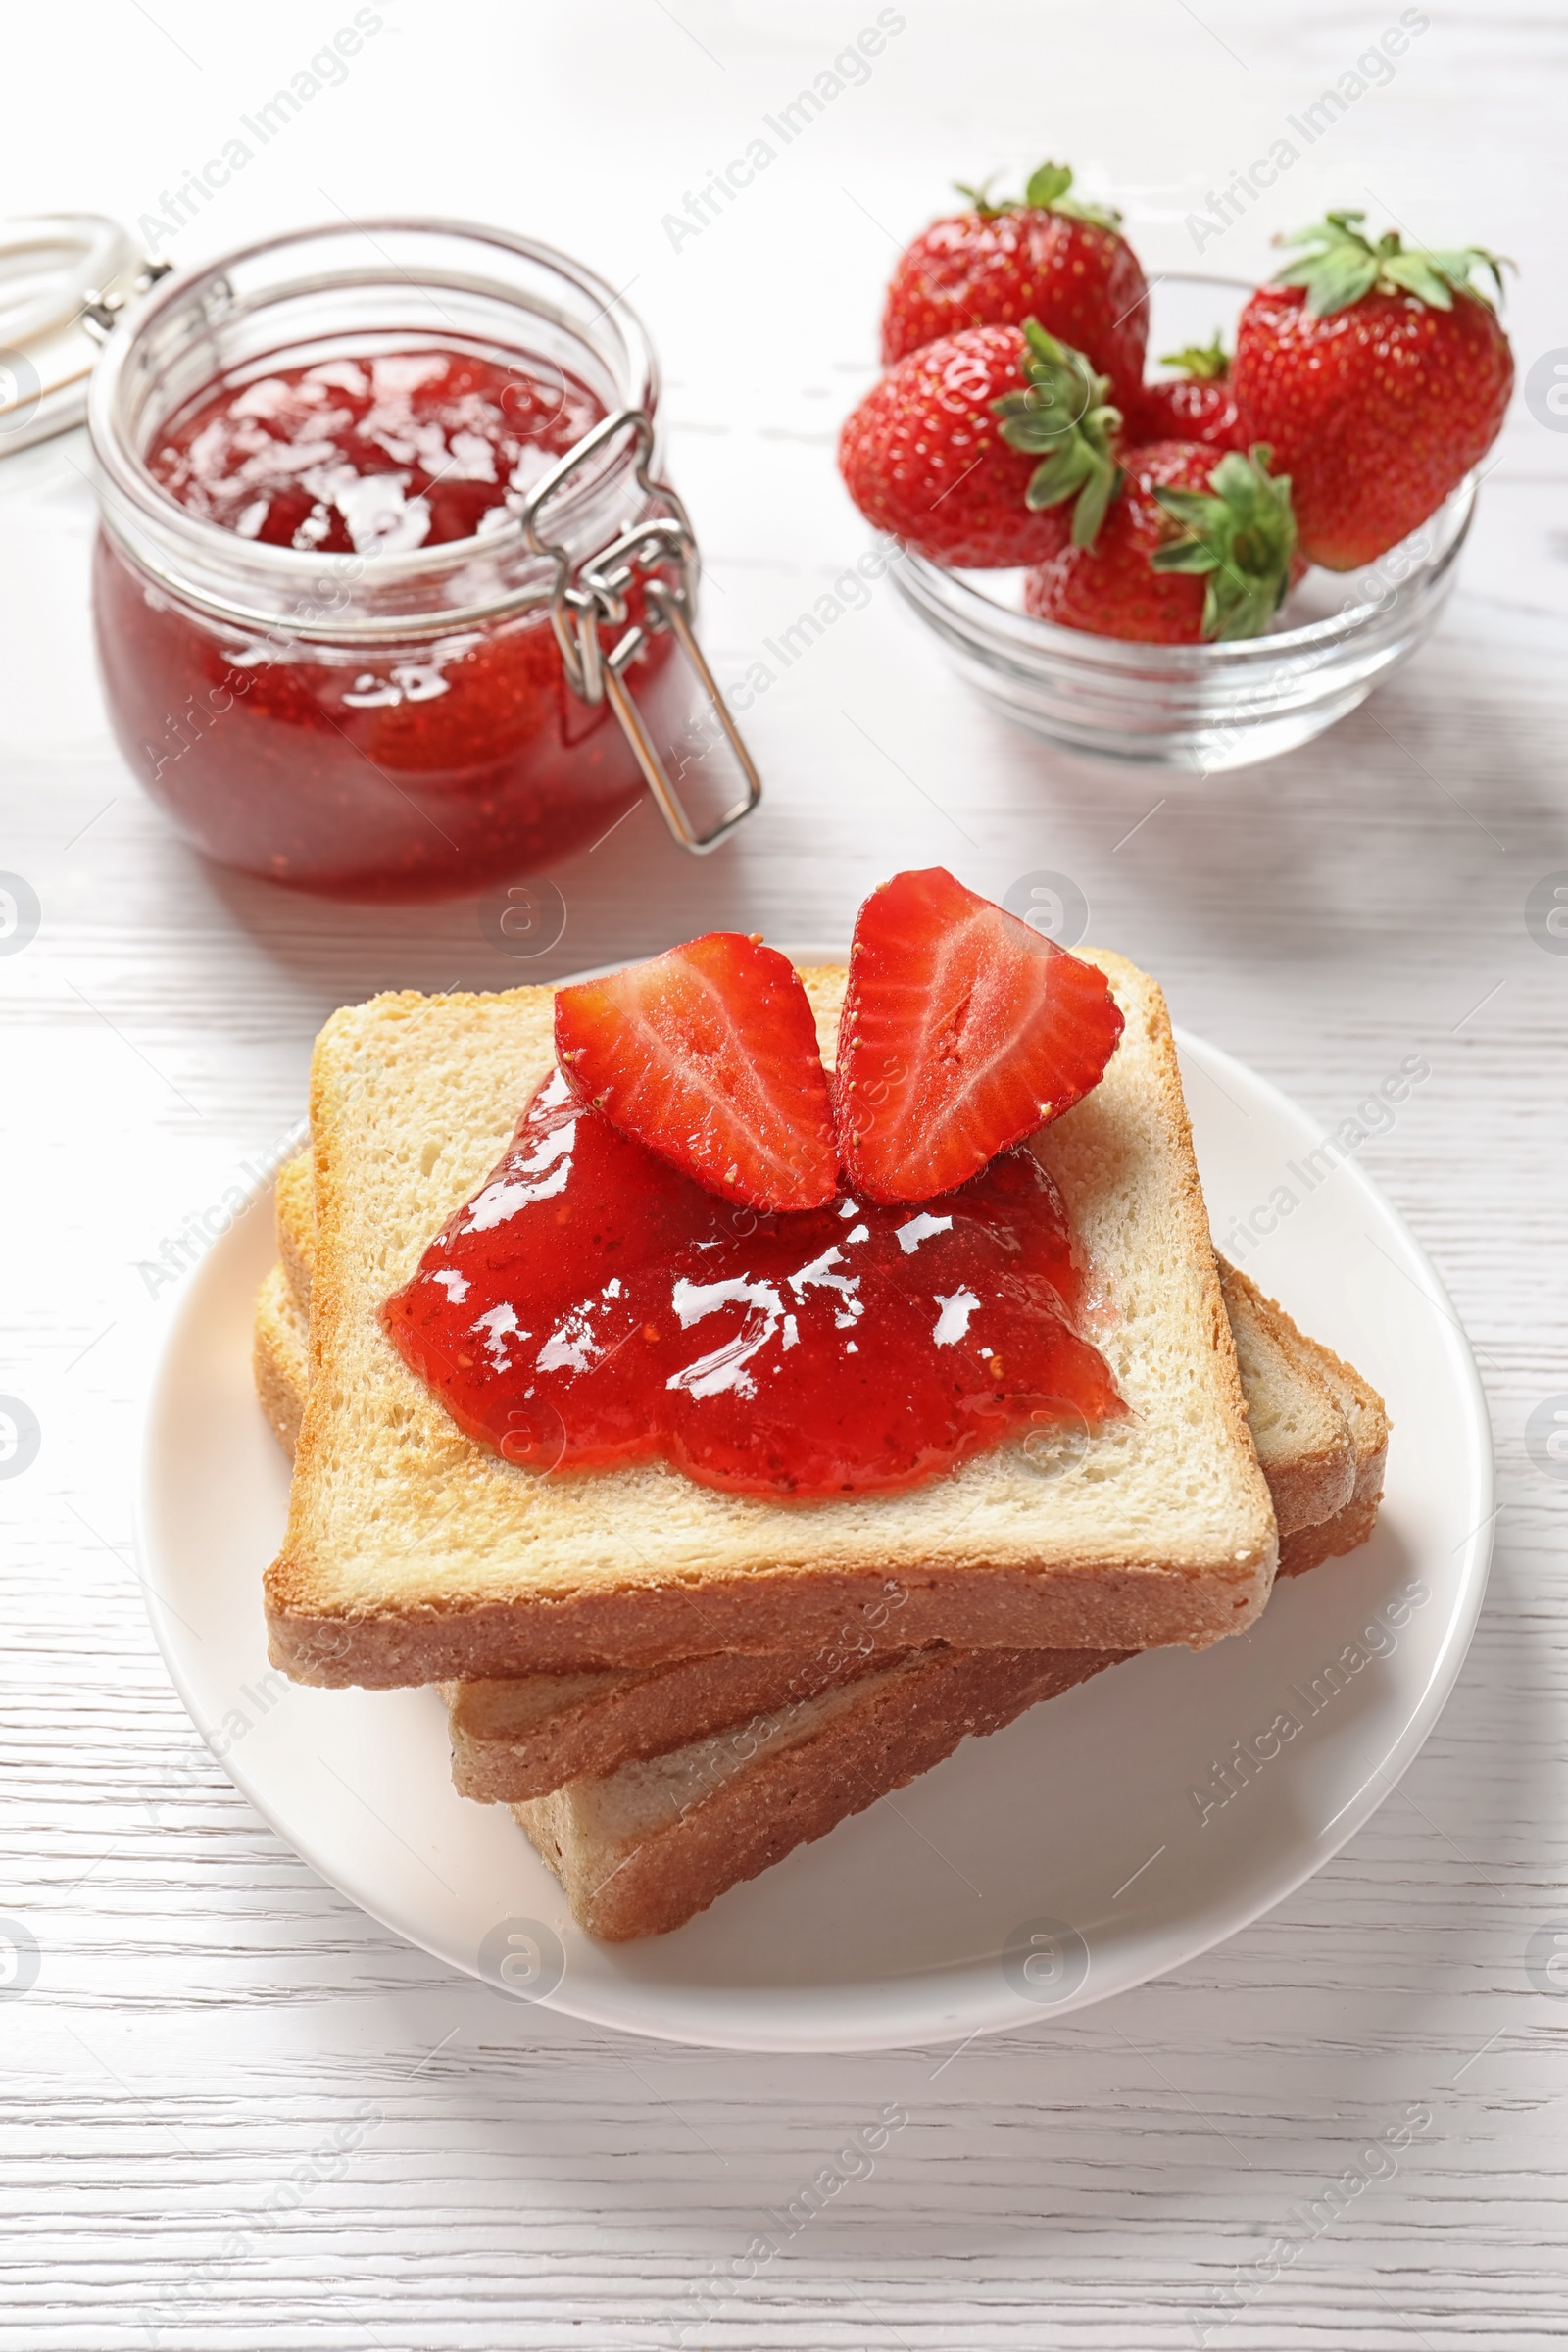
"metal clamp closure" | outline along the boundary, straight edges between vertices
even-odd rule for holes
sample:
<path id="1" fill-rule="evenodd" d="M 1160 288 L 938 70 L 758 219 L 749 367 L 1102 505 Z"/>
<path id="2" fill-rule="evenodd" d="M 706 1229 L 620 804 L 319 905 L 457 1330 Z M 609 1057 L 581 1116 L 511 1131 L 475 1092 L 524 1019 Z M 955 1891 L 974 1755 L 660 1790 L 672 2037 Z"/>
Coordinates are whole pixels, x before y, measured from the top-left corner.
<path id="1" fill-rule="evenodd" d="M 84 289 L 80 317 L 84 328 L 98 342 L 104 342 L 117 323 L 128 301 L 144 294 L 174 269 L 173 262 L 146 262 L 137 272 L 128 289 L 111 286 L 106 288 L 94 286 Z"/>
<path id="2" fill-rule="evenodd" d="M 668 828 L 681 846 L 698 855 L 714 848 L 757 805 L 762 792 L 760 777 L 695 636 L 698 552 L 689 517 L 676 492 L 649 474 L 655 436 L 646 413 L 627 409 L 609 415 L 556 464 L 523 500 L 518 513 L 528 550 L 556 566 L 550 616 L 567 682 L 579 699 L 596 706 L 608 698 Z M 629 683 L 628 672 L 654 637 L 668 631 L 694 674 L 746 783 L 742 797 L 705 832 L 700 832 L 686 809 Z M 541 514 L 574 474 L 615 437 L 629 428 L 636 435 L 635 481 L 647 502 L 662 510 L 633 522 L 594 555 L 575 566 L 566 547 L 544 536 Z M 641 582 L 643 617 L 633 620 L 629 591 Z"/>

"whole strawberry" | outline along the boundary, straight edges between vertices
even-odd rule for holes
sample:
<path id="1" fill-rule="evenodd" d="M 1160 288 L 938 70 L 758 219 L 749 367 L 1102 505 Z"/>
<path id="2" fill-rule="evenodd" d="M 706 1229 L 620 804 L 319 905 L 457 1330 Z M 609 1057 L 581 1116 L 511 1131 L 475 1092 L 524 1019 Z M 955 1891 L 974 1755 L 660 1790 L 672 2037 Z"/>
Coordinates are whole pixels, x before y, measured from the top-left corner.
<path id="1" fill-rule="evenodd" d="M 1290 482 L 1268 472 L 1269 450 L 1260 444 L 1247 456 L 1190 442 L 1167 441 L 1123 453 L 1124 480 L 1094 548 L 1068 546 L 1031 574 L 1025 586 L 1024 609 L 1035 617 L 1095 634 L 1149 643 L 1175 644 L 1254 637 L 1265 630 L 1303 564 L 1297 555 Z"/>
<path id="2" fill-rule="evenodd" d="M 1031 316 L 1061 342 L 1081 351 L 1111 383 L 1113 399 L 1124 408 L 1140 387 L 1148 326 L 1148 289 L 1138 258 L 1119 231 L 1119 215 L 1072 199 L 1070 167 L 1046 163 L 1031 175 L 1022 203 L 992 203 L 983 191 L 959 190 L 972 198 L 970 211 L 936 220 L 906 249 L 890 282 L 882 320 L 882 360 L 889 367 L 921 347 L 973 327 L 1020 323 Z"/>
<path id="3" fill-rule="evenodd" d="M 1251 437 L 1241 415 L 1230 375 L 1230 364 L 1216 331 L 1212 344 L 1161 355 L 1161 364 L 1181 369 L 1179 376 L 1145 383 L 1127 416 L 1127 438 L 1139 443 L 1178 440 L 1223 449 L 1247 450 Z"/>
<path id="4" fill-rule="evenodd" d="M 959 567 L 1004 567 L 1040 564 L 1073 537 L 1092 538 L 1119 478 L 1110 447 L 1121 417 L 1106 402 L 1107 385 L 1083 355 L 1060 344 L 1031 319 L 1022 327 L 991 326 L 948 337 L 910 355 L 888 372 L 845 421 L 838 461 L 849 493 L 866 519 L 933 562 Z"/>
<path id="5" fill-rule="evenodd" d="M 1362 213 L 1345 211 L 1292 240 L 1313 249 L 1251 297 L 1240 322 L 1232 383 L 1251 430 L 1271 443 L 1291 479 L 1302 546 L 1313 563 L 1346 571 L 1374 561 L 1430 516 L 1488 450 L 1500 429 L 1513 382 L 1512 353 L 1489 297 L 1470 284 L 1471 276 L 1488 270 L 1501 293 L 1500 263 L 1482 249 L 1438 253 L 1404 251 L 1396 231 L 1372 244 L 1361 231 Z"/>

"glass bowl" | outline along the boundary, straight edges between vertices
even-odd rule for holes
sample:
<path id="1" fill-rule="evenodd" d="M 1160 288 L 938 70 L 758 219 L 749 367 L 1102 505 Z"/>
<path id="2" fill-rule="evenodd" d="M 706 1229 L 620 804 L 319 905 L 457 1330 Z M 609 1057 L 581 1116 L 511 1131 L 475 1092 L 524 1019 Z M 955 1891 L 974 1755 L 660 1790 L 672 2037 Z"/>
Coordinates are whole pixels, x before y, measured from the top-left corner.
<path id="1" fill-rule="evenodd" d="M 1428 638 L 1454 584 L 1456 562 L 1473 514 L 1478 477 L 1472 472 L 1419 529 L 1369 566 L 1344 574 L 1311 568 L 1289 598 L 1273 630 L 1254 640 L 1184 646 L 1145 645 L 1072 630 L 1033 618 L 1022 611 L 1023 571 L 948 570 L 905 549 L 892 554 L 887 574 L 963 677 L 1001 713 L 1063 748 L 1134 764 L 1203 773 L 1244 767 L 1278 756 L 1314 738 L 1355 708 Z M 1242 281 L 1195 275 L 1158 278 L 1152 287 L 1150 355 L 1205 342 L 1219 326 L 1228 344 L 1251 286 Z"/>

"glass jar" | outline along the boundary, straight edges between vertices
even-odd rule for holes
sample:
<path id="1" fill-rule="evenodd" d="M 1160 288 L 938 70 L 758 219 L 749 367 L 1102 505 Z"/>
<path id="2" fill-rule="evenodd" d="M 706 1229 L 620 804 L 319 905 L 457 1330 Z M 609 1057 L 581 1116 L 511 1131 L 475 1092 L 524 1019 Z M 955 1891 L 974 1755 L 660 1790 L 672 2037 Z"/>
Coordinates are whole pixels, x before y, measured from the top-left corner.
<path id="1" fill-rule="evenodd" d="M 503 231 L 458 223 L 388 220 L 299 232 L 251 247 L 160 285 L 112 334 L 93 380 L 89 420 L 101 487 L 93 618 L 106 699 L 122 756 L 196 847 L 224 863 L 299 888 L 354 898 L 438 897 L 538 869 L 598 839 L 650 788 L 676 837 L 690 850 L 710 849 L 756 803 L 760 786 L 693 635 L 697 552 L 684 508 L 660 477 L 659 370 L 644 331 L 609 286 L 566 257 Z M 473 535 L 411 549 L 346 553 L 265 543 L 194 513 L 157 478 L 148 455 L 217 393 L 242 395 L 286 370 L 365 364 L 437 353 L 538 387 L 558 384 L 574 416 L 598 419 L 551 464 L 542 450 Z"/>

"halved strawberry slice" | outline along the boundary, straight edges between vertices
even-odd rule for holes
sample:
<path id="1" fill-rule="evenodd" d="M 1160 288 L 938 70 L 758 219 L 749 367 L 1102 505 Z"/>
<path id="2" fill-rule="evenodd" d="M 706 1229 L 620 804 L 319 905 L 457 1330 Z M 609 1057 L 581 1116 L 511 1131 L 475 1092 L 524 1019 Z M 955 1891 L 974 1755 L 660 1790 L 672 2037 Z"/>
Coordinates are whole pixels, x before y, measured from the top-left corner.
<path id="1" fill-rule="evenodd" d="M 920 1200 L 962 1184 L 998 1152 L 1068 1109 L 1098 1083 L 1121 1034 L 1123 1018 L 1102 974 L 940 869 L 903 872 L 871 894 L 858 914 L 839 1036 L 836 1100 L 840 1154 L 852 1188 L 880 1202 Z"/>
<path id="2" fill-rule="evenodd" d="M 789 958 L 741 934 L 715 931 L 608 978 L 561 989 L 556 998 L 555 1034 L 559 1062 L 576 1092 L 599 1106 L 611 1121 L 710 1191 L 760 1210 L 816 1208 L 835 1197 L 838 1175 L 829 1093 L 808 1000 Z"/>

